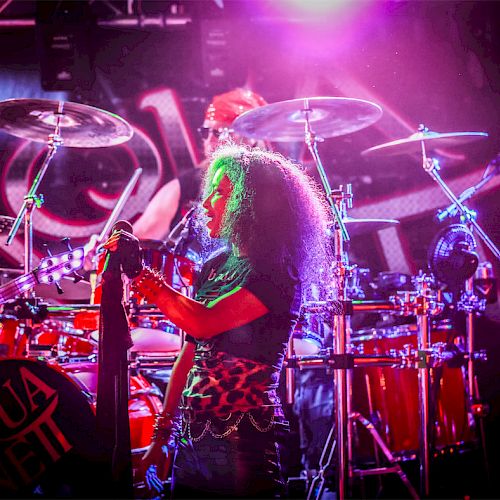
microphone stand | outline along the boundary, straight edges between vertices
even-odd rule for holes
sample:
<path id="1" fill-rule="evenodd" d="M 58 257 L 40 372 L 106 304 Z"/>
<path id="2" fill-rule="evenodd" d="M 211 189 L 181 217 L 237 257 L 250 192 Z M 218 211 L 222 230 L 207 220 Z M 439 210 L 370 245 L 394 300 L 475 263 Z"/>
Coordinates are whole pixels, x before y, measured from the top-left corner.
<path id="1" fill-rule="evenodd" d="M 334 240 L 335 272 L 337 281 L 335 302 L 342 304 L 341 312 L 335 307 L 333 318 L 333 353 L 340 362 L 334 369 L 335 399 L 335 421 L 336 445 L 335 449 L 337 466 L 337 499 L 342 500 L 348 496 L 350 473 L 351 442 L 350 435 L 349 407 L 350 383 L 350 368 L 348 360 L 350 352 L 350 338 L 348 324 L 351 302 L 347 300 L 347 293 L 345 283 L 348 264 L 347 255 L 345 251 L 345 243 L 350 240 L 349 235 L 341 215 L 345 210 L 345 199 L 350 205 L 352 198 L 352 192 L 348 186 L 346 194 L 342 188 L 334 194 L 330 186 L 317 149 L 317 142 L 322 139 L 318 138 L 312 130 L 310 119 L 310 114 L 312 110 L 309 106 L 309 99 L 304 98 L 304 107 L 301 111 L 304 117 L 305 133 L 305 141 L 314 160 L 335 219 Z"/>

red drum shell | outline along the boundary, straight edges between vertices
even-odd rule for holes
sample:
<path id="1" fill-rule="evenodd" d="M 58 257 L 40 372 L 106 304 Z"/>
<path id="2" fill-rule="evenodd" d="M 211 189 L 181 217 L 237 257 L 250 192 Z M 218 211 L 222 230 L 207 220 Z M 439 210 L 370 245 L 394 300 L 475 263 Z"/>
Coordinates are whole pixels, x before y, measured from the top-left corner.
<path id="1" fill-rule="evenodd" d="M 130 376 L 130 394 L 128 407 L 132 450 L 139 449 L 149 446 L 151 440 L 155 418 L 155 415 L 161 411 L 162 403 L 158 396 L 157 391 L 141 374 Z M 81 390 L 91 395 L 93 399 L 92 407 L 95 407 L 95 403 L 97 392 L 97 383 L 98 367 L 97 363 L 81 362 L 61 364 L 60 369 L 73 379 L 79 386 Z"/>
<path id="2" fill-rule="evenodd" d="M 419 430 L 420 426 L 418 398 L 418 375 L 416 369 L 383 367 L 372 367 L 355 368 L 353 375 L 353 410 L 358 411 L 366 416 L 370 415 L 369 400 L 372 404 L 372 410 L 378 417 L 383 436 L 392 452 L 403 454 L 419 450 Z M 436 409 L 432 427 L 434 435 L 433 440 L 433 448 L 438 449 L 473 441 L 475 437 L 468 411 L 466 389 L 462 368 L 451 368 L 445 365 L 442 369 L 431 370 L 432 387 L 436 402 Z M 389 354 L 391 350 L 403 350 L 406 344 L 411 344 L 413 348 L 417 347 L 416 325 L 404 325 L 399 327 L 366 331 L 361 335 L 353 336 L 353 345 L 361 354 Z M 437 329 L 431 332 L 431 343 L 447 342 L 450 336 L 457 335 L 453 330 Z M 438 370 L 442 372 L 438 380 Z"/>
<path id="3" fill-rule="evenodd" d="M 18 328 L 19 322 L 16 318 L 3 316 L 0 321 L 0 357 L 20 357 L 24 355 L 26 348 L 26 336 L 21 334 Z"/>
<path id="4" fill-rule="evenodd" d="M 196 264 L 188 258 L 180 255 L 174 255 L 171 251 L 167 249 L 163 241 L 157 240 L 141 240 L 140 242 L 143 264 L 160 272 L 165 278 L 168 284 L 177 289 L 191 286 L 195 283 L 196 269 Z"/>
<path id="5" fill-rule="evenodd" d="M 50 321 L 42 324 L 37 330 L 32 343 L 39 345 L 53 346 L 58 355 L 77 356 L 85 357 L 95 353 L 97 348 L 96 344 L 84 337 L 84 331 L 73 328 L 71 323 L 63 321 Z"/>

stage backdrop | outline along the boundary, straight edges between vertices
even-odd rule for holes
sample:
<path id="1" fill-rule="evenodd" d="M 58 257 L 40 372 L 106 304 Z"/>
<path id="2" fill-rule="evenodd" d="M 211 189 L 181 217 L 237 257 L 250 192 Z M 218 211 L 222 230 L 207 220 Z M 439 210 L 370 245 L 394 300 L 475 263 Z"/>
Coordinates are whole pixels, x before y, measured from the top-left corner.
<path id="1" fill-rule="evenodd" d="M 488 132 L 489 138 L 464 147 L 450 147 L 436 152 L 442 166 L 442 176 L 456 194 L 477 183 L 500 151 L 499 118 L 499 35 L 493 24 L 498 8 L 490 2 L 331 2 L 331 10 L 317 13 L 300 10 L 300 2 L 255 2 L 175 2 L 144 2 L 142 12 L 127 13 L 126 2 L 62 2 L 70 11 L 62 14 L 52 2 L 34 12 L 16 2 L 0 13 L 0 20 L 12 22 L 0 26 L 0 53 L 0 100 L 18 98 L 44 98 L 78 102 L 116 113 L 132 125 L 135 136 L 123 145 L 97 149 L 59 148 L 38 191 L 44 195 L 44 204 L 34 214 L 34 245 L 36 258 L 44 255 L 43 243 L 60 250 L 59 239 L 69 236 L 76 246 L 101 230 L 136 167 L 144 170 L 120 217 L 134 221 L 159 187 L 182 170 L 191 168 L 201 159 L 196 129 L 201 123 L 204 109 L 212 96 L 238 86 L 247 86 L 260 93 L 270 103 L 301 97 L 330 96 L 362 98 L 381 105 L 384 116 L 371 127 L 319 143 L 319 151 L 332 188 L 352 182 L 355 199 L 350 217 L 397 219 L 400 225 L 353 238 L 350 260 L 373 271 L 394 271 L 412 275 L 427 266 L 427 251 L 434 236 L 453 219 L 438 224 L 434 215 L 450 202 L 422 168 L 418 148 L 413 154 L 373 157 L 360 155 L 365 148 L 410 136 L 422 124 L 437 132 Z M 1 215 L 16 216 L 47 149 L 43 143 L 31 142 L 0 132 Z M 468 204 L 479 212 L 478 220 L 496 244 L 500 244 L 497 175 Z M 317 173 L 303 141 L 275 144 L 274 148 L 303 163 L 313 176 Z M 11 246 L 0 245 L 1 266 L 18 267 L 23 261 L 23 238 L 20 234 Z M 58 34 L 71 37 L 70 55 L 58 53 L 51 43 Z M 493 258 L 477 237 L 482 261 Z M 122 18 L 132 19 L 125 28 L 117 20 L 121 10 Z M 59 78 L 65 72 L 71 75 L 72 81 Z"/>

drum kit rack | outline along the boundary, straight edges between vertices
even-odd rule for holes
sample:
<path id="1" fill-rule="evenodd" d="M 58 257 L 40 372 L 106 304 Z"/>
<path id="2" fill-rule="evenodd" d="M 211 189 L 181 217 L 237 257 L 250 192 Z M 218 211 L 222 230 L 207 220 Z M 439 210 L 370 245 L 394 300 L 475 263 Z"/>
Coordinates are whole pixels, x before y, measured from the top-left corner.
<path id="1" fill-rule="evenodd" d="M 387 308 L 417 317 L 417 349 L 408 347 L 403 351 L 381 355 L 358 355 L 351 350 L 350 317 L 356 308 L 347 293 L 347 282 L 353 269 L 349 262 L 346 246 L 349 240 L 347 209 L 352 207 L 353 192 L 350 185 L 340 186 L 338 190 L 331 190 L 316 144 L 326 138 L 354 132 L 370 125 L 380 118 L 382 111 L 376 104 L 358 99 L 312 97 L 275 103 L 249 111 L 239 116 L 233 124 L 234 131 L 243 136 L 269 141 L 304 141 L 314 161 L 334 217 L 335 224 L 333 234 L 335 264 L 334 275 L 334 292 L 331 299 L 321 304 L 311 302 L 304 304 L 304 310 L 311 313 L 326 312 L 332 317 L 333 344 L 322 354 L 296 357 L 291 346 L 288 351 L 287 374 L 296 369 L 331 367 L 334 375 L 335 407 L 335 422 L 325 444 L 318 473 L 309 485 L 308 498 L 320 498 L 325 484 L 323 474 L 334 458 L 337 498 L 341 499 L 350 496 L 353 477 L 374 474 L 397 473 L 414 499 L 419 496 L 371 422 L 352 409 L 352 368 L 366 366 L 385 366 L 410 369 L 418 371 L 419 449 L 420 496 L 428 497 L 430 492 L 431 433 L 430 410 L 430 372 L 449 361 L 457 355 L 431 343 L 431 317 L 441 312 L 444 305 L 439 301 L 434 275 L 421 273 L 415 278 L 416 292 L 395 298 Z M 428 149 L 459 145 L 488 137 L 484 132 L 434 133 L 421 125 L 416 133 L 407 138 L 379 145 L 363 151 L 362 155 L 414 153 L 420 151 L 422 156 L 422 167 L 440 187 L 456 208 L 469 228 L 477 233 L 496 258 L 500 257 L 499 250 L 476 221 L 475 216 L 451 190 L 440 176 L 438 162 L 426 154 Z M 352 452 L 352 422 L 354 418 L 364 424 L 389 461 L 391 466 L 370 470 L 355 470 Z M 485 306 L 473 296 L 471 275 L 467 275 L 465 293 L 457 306 L 467 311 L 467 351 L 462 354 L 468 370 L 469 396 L 474 397 L 474 361 L 485 358 L 485 352 L 474 352 L 474 315 Z M 289 383 L 289 396 L 293 391 L 293 382 Z"/>
<path id="2" fill-rule="evenodd" d="M 347 245 L 352 235 L 383 229 L 400 222 L 392 219 L 355 219 L 348 216 L 354 197 L 351 185 L 342 185 L 337 189 L 331 188 L 316 145 L 325 139 L 352 133 L 369 126 L 382 116 L 382 108 L 367 100 L 338 97 L 311 97 L 273 103 L 248 111 L 236 118 L 232 129 L 241 136 L 271 142 L 305 142 L 317 169 L 334 221 L 331 233 L 335 263 L 330 298 L 322 301 L 307 301 L 303 307 L 305 313 L 330 316 L 333 335 L 332 345 L 314 355 L 296 355 L 291 341 L 286 361 L 287 396 L 293 398 L 293 370 L 329 368 L 333 373 L 335 400 L 334 424 L 326 440 L 318 472 L 309 485 L 308 498 L 320 498 L 325 486 L 324 472 L 333 464 L 336 480 L 337 498 L 342 499 L 351 496 L 353 477 L 397 473 L 414 499 L 419 495 L 404 473 L 395 457 L 373 424 L 352 407 L 352 374 L 356 368 L 371 366 L 406 369 L 418 372 L 419 445 L 418 454 L 420 481 L 419 490 L 420 496 L 429 496 L 430 488 L 432 443 L 430 413 L 431 371 L 457 359 L 457 353 L 431 341 L 432 317 L 442 312 L 443 304 L 436 288 L 436 280 L 432 273 L 421 273 L 414 278 L 415 291 L 400 293 L 385 301 L 352 300 L 347 285 L 356 269 L 349 261 Z M 132 137 L 132 128 L 122 118 L 103 110 L 80 104 L 42 99 L 12 99 L 0 102 L 0 129 L 17 137 L 47 144 L 48 150 L 16 218 L 8 220 L 10 229 L 6 244 L 10 246 L 24 219 L 24 274 L 33 273 L 33 210 L 43 204 L 43 197 L 37 190 L 59 147 L 104 147 L 122 144 Z M 500 258 L 500 252 L 476 220 L 475 214 L 464 205 L 464 198 L 456 196 L 441 178 L 438 161 L 428 156 L 428 150 L 459 145 L 486 138 L 486 132 L 435 133 L 420 125 L 417 132 L 409 137 L 376 146 L 364 151 L 362 155 L 421 153 L 423 170 L 437 183 L 461 216 L 470 232 L 478 235 L 496 258 Z M 417 324 L 417 346 L 380 354 L 365 354 L 352 348 L 350 316 L 357 311 L 385 311 L 390 314 L 415 317 Z M 477 396 L 474 380 L 474 362 L 485 358 L 485 353 L 474 351 L 474 316 L 484 308 L 484 301 L 477 300 L 472 287 L 472 277 L 464 276 L 465 288 L 457 307 L 466 313 L 466 350 L 460 353 L 462 363 L 467 366 L 468 393 L 471 399 Z M 389 462 L 389 466 L 363 470 L 355 468 L 352 431 L 354 420 L 365 426 Z M 176 345 L 170 353 L 142 354 L 138 347 L 130 366 L 138 370 L 174 364 Z M 48 306 L 47 313 L 52 317 L 73 317 L 79 313 L 98 312 L 98 306 L 93 303 L 96 276 L 91 274 L 92 296 L 89 305 L 65 306 Z M 100 244 L 118 216 L 142 170 L 137 168 L 97 240 Z M 143 315 L 150 319 L 160 312 L 153 305 L 136 305 L 131 301 L 130 317 L 137 319 Z M 29 337 L 33 325 L 29 318 L 23 324 L 25 336 Z M 28 289 L 22 291 L 23 296 L 27 301 L 33 298 Z M 57 276 L 49 282 L 58 283 Z"/>

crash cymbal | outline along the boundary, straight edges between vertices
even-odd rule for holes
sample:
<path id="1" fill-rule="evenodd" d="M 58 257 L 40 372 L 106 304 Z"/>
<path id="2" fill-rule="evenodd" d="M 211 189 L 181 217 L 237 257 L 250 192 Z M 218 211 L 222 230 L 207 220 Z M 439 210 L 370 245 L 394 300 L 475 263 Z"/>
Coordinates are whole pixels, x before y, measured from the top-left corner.
<path id="1" fill-rule="evenodd" d="M 296 99 L 273 103 L 250 110 L 240 115 L 233 123 L 232 127 L 235 132 L 245 137 L 276 142 L 287 142 L 304 141 L 306 116 L 308 114 L 312 130 L 318 137 L 325 138 L 340 136 L 354 132 L 370 125 L 379 119 L 382 114 L 382 110 L 377 104 L 361 99 L 337 97 L 311 97 Z"/>
<path id="2" fill-rule="evenodd" d="M 45 99 L 9 99 L 0 102 L 0 129 L 15 136 L 37 142 L 47 143 L 50 134 L 54 134 L 57 125 L 59 122 L 59 135 L 62 139 L 62 145 L 68 147 L 96 148 L 117 145 L 127 141 L 133 136 L 133 129 L 125 120 L 114 114 L 91 106 L 69 102 Z"/>
<path id="3" fill-rule="evenodd" d="M 482 132 L 464 132 L 438 133 L 430 131 L 419 131 L 406 138 L 393 141 L 369 148 L 363 151 L 361 155 L 385 155 L 408 154 L 421 153 L 421 142 L 425 141 L 426 150 L 430 150 L 442 148 L 459 146 L 464 144 L 482 139 L 487 138 L 489 134 Z"/>
<path id="4" fill-rule="evenodd" d="M 399 220 L 387 219 L 359 219 L 347 217 L 343 221 L 350 236 L 355 236 L 368 233 L 378 231 L 399 224 Z"/>

